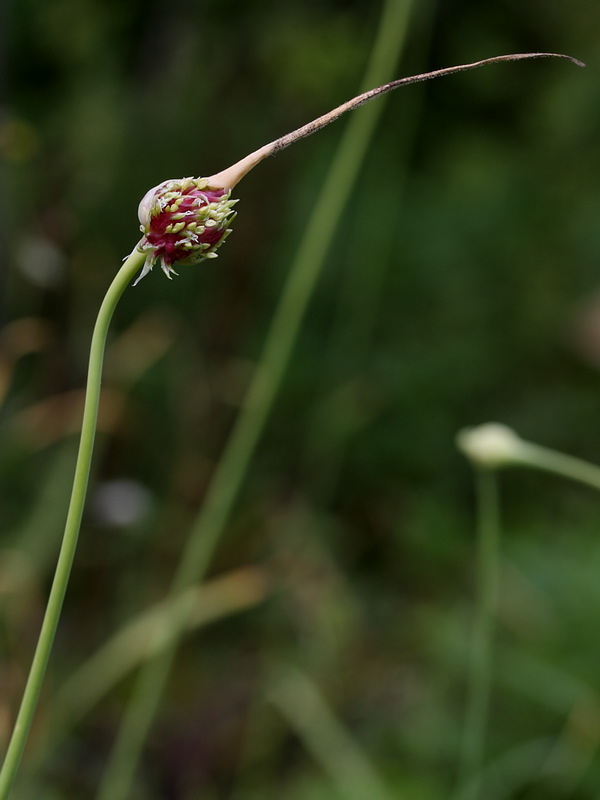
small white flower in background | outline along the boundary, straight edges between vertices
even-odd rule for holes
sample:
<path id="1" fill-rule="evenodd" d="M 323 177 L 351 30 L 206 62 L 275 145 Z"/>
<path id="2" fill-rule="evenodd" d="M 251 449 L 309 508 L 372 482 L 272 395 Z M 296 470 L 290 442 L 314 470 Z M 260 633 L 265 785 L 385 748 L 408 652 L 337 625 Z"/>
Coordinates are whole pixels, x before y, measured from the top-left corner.
<path id="1" fill-rule="evenodd" d="M 499 423 L 487 423 L 477 427 L 464 429 L 457 435 L 456 443 L 459 449 L 476 465 L 483 468 L 494 469 L 520 463 L 525 443 L 511 428 Z"/>

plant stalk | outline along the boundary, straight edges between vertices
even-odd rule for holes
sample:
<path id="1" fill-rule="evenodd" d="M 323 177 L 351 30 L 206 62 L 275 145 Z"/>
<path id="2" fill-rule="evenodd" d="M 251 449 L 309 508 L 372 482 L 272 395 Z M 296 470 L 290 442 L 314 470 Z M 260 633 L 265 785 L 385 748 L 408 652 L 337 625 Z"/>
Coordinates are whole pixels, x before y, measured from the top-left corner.
<path id="1" fill-rule="evenodd" d="M 92 335 L 82 427 L 69 508 L 55 573 L 39 637 L 15 724 L 0 774 L 0 800 L 7 800 L 21 760 L 37 706 L 51 650 L 53 645 L 76 549 L 85 502 L 96 430 L 105 346 L 109 325 L 115 308 L 123 292 L 143 263 L 145 255 L 134 250 L 121 267 L 111 284 L 101 305 Z"/>
<path id="2" fill-rule="evenodd" d="M 594 488 L 600 491 L 600 467 L 584 460 L 523 440 L 519 453 L 519 464 L 560 476 Z"/>
<path id="3" fill-rule="evenodd" d="M 476 800 L 480 797 L 482 767 L 486 730 L 488 721 L 492 666 L 493 635 L 498 598 L 499 577 L 500 518 L 499 511 L 498 482 L 495 470 L 487 469 L 477 469 L 478 531 L 477 554 L 478 600 L 470 654 L 465 718 L 463 734 L 458 797 L 462 800 Z"/>

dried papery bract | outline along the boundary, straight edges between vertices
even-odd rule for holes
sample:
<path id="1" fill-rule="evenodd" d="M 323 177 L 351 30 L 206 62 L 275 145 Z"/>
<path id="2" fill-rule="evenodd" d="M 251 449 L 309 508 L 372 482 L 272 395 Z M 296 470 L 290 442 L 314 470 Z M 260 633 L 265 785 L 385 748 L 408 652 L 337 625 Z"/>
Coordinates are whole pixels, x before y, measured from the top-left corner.
<path id="1" fill-rule="evenodd" d="M 158 262 L 168 278 L 174 273 L 173 263 L 196 264 L 206 258 L 216 258 L 216 250 L 232 230 L 228 227 L 235 215 L 231 208 L 238 201 L 230 199 L 232 189 L 251 170 L 266 157 L 274 155 L 291 144 L 316 132 L 346 113 L 381 95 L 400 87 L 496 63 L 541 58 L 563 58 L 583 67 L 582 62 L 570 56 L 553 53 L 525 53 L 504 55 L 402 78 L 364 92 L 320 117 L 258 149 L 228 168 L 207 178 L 175 180 L 165 181 L 147 193 L 140 204 L 139 217 L 144 236 L 138 246 L 139 250 L 147 254 L 143 270 L 138 281 Z"/>
<path id="2" fill-rule="evenodd" d="M 249 171 L 267 156 L 274 155 L 291 144 L 316 132 L 337 119 L 346 112 L 354 109 L 379 96 L 400 87 L 496 63 L 529 59 L 548 58 L 564 58 L 579 66 L 585 66 L 582 62 L 568 55 L 552 53 L 524 53 L 503 55 L 398 79 L 360 94 L 322 116 L 258 149 L 227 169 L 208 178 L 209 185 L 213 187 L 233 188 Z"/>

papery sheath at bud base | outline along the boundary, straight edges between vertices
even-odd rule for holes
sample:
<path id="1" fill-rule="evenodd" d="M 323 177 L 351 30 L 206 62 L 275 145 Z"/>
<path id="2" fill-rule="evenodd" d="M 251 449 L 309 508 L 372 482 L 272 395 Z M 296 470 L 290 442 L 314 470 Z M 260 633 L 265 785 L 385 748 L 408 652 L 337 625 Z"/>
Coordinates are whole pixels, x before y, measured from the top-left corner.
<path id="1" fill-rule="evenodd" d="M 205 259 L 217 257 L 216 251 L 231 231 L 230 224 L 236 215 L 233 207 L 238 200 L 230 200 L 231 189 L 211 187 L 208 178 L 185 178 L 180 180 L 168 180 L 148 191 L 139 205 L 138 216 L 141 224 L 140 228 L 144 236 L 136 248 L 147 255 L 143 269 L 135 284 L 158 263 L 169 279 L 175 273 L 173 264 L 194 265 Z"/>

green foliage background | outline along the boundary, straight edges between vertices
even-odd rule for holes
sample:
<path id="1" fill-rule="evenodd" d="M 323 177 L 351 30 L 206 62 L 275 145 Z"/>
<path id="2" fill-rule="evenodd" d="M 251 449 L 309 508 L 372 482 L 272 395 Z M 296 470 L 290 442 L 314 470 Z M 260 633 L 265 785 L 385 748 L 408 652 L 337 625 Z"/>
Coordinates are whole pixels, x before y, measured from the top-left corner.
<path id="1" fill-rule="evenodd" d="M 272 697 L 273 674 L 283 662 L 300 665 L 400 798 L 430 800 L 449 797 L 456 762 L 473 585 L 473 495 L 470 471 L 453 444 L 459 428 L 497 418 L 533 441 L 600 462 L 600 226 L 600 97 L 598 88 L 600 9 L 595 1 L 442 0 L 416 3 L 398 76 L 504 53 L 539 50 L 570 53 L 588 63 L 586 71 L 553 60 L 500 65 L 395 92 L 390 98 L 302 331 L 286 379 L 211 572 L 267 579 L 264 600 L 185 639 L 140 772 L 136 797 L 318 800 L 341 797 Z M 61 534 L 70 483 L 90 333 L 101 298 L 121 260 L 138 241 L 136 206 L 146 189 L 169 177 L 211 174 L 357 93 L 381 9 L 367 0 L 276 2 L 24 0 L 3 6 L 0 100 L 0 422 L 2 655 L 0 734 L 6 738 L 31 656 Z M 114 318 L 94 475 L 80 548 L 25 772 L 37 763 L 45 798 L 92 798 L 131 687 L 123 680 L 54 748 L 52 741 L 53 693 L 113 632 L 163 596 L 243 397 L 287 270 L 346 120 L 262 163 L 238 188 L 238 220 L 217 261 L 184 270 L 171 284 L 157 271 L 125 295 Z M 489 759 L 497 770 L 487 790 L 489 798 L 595 799 L 600 791 L 599 641 L 600 499 L 587 490 L 523 471 L 502 476 L 506 536 Z"/>

